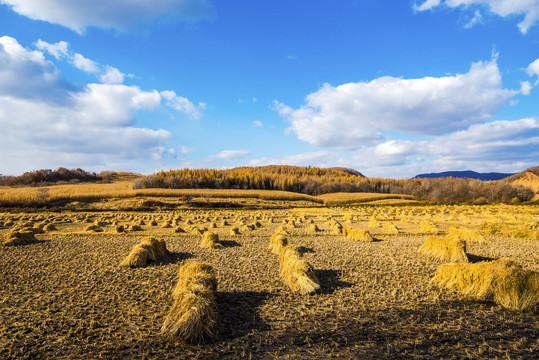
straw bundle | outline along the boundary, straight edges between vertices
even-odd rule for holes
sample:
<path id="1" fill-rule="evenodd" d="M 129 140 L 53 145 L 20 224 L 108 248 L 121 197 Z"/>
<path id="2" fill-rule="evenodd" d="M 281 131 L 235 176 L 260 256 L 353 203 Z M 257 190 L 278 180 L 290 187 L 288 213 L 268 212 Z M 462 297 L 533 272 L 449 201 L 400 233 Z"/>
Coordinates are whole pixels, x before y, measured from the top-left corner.
<path id="1" fill-rule="evenodd" d="M 93 224 L 95 225 L 90 225 L 85 228 L 84 231 L 102 232 L 103 232 L 103 230 L 100 226 Z"/>
<path id="2" fill-rule="evenodd" d="M 215 293 L 217 286 L 217 280 L 212 266 L 208 264 L 191 261 L 186 261 L 179 270 L 179 278 L 173 293 L 174 302 L 166 317 L 161 329 L 161 333 L 172 338 L 177 338 L 188 343 L 197 343 L 214 336 L 214 329 L 216 321 L 216 308 Z"/>
<path id="3" fill-rule="evenodd" d="M 203 234 L 202 239 L 200 245 L 201 248 L 214 249 L 216 249 L 222 247 L 221 243 L 219 242 L 219 238 L 217 234 L 213 232 L 209 231 L 208 231 Z"/>
<path id="4" fill-rule="evenodd" d="M 147 237 L 142 239 L 140 243 L 135 246 L 124 260 L 120 264 L 120 266 L 129 267 L 142 267 L 147 265 L 149 261 L 157 262 L 165 258 L 168 254 L 165 241 L 163 240 Z"/>
<path id="5" fill-rule="evenodd" d="M 419 252 L 442 261 L 447 262 L 468 263 L 469 261 L 466 252 L 466 242 L 460 239 L 451 237 L 447 238 L 428 237 L 423 245 L 419 248 Z"/>
<path id="6" fill-rule="evenodd" d="M 239 228 L 237 227 L 232 227 L 230 230 L 230 235 L 240 235 Z"/>
<path id="7" fill-rule="evenodd" d="M 314 267 L 302 258 L 302 255 L 296 246 L 288 245 L 281 249 L 279 256 L 280 270 L 280 276 L 283 281 L 292 291 L 301 293 L 303 295 L 312 294 L 319 290 L 320 286 L 314 272 Z"/>
<path id="8" fill-rule="evenodd" d="M 420 222 L 420 226 L 419 228 L 420 232 L 427 233 L 437 233 L 438 231 L 436 225 L 431 222 L 427 220 L 423 220 Z"/>
<path id="9" fill-rule="evenodd" d="M 453 237 L 460 238 L 467 241 L 481 243 L 486 242 L 486 239 L 480 234 L 478 230 L 459 229 L 453 226 L 451 226 L 448 235 L 448 237 Z"/>
<path id="10" fill-rule="evenodd" d="M 38 241 L 37 240 L 34 233 L 30 231 L 9 231 L 4 237 L 3 246 L 16 246 L 30 244 Z"/>
<path id="11" fill-rule="evenodd" d="M 270 238 L 270 243 L 269 247 L 274 254 L 278 255 L 283 247 L 287 245 L 288 244 L 288 240 L 285 234 L 279 233 L 274 233 Z"/>
<path id="12" fill-rule="evenodd" d="M 393 223 L 389 222 L 385 224 L 383 228 L 384 228 L 385 231 L 391 234 L 398 234 L 399 232 L 399 230 Z"/>
<path id="13" fill-rule="evenodd" d="M 498 260 L 490 262 L 482 262 L 470 264 L 445 264 L 441 265 L 432 281 L 436 284 L 456 291 L 463 295 L 477 299 L 493 301 L 505 308 L 522 311 L 537 310 L 539 302 L 539 296 L 538 273 L 524 269 L 516 263 L 508 260 Z"/>
<path id="14" fill-rule="evenodd" d="M 350 240 L 367 242 L 374 241 L 374 239 L 368 230 L 359 230 L 354 228 L 346 227 L 342 228 L 342 232 L 345 238 Z"/>

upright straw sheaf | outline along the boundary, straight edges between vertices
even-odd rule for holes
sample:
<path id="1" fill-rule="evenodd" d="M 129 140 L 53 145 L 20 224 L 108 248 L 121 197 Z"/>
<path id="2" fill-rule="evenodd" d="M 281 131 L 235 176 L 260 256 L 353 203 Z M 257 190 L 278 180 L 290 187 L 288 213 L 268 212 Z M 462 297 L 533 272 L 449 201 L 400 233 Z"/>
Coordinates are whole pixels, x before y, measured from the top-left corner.
<path id="1" fill-rule="evenodd" d="M 439 231 L 438 230 L 435 224 L 428 220 L 421 220 L 419 228 L 420 232 L 427 233 L 436 233 Z"/>
<path id="2" fill-rule="evenodd" d="M 481 243 L 486 242 L 486 239 L 480 234 L 478 230 L 476 230 L 460 229 L 454 226 L 451 226 L 449 231 L 448 233 L 448 237 L 460 238 L 467 241 Z"/>
<path id="3" fill-rule="evenodd" d="M 219 240 L 219 238 L 217 234 L 211 231 L 206 231 L 202 236 L 201 242 L 200 243 L 200 247 L 203 248 L 210 249 L 214 249 L 221 248 L 222 246 Z"/>
<path id="4" fill-rule="evenodd" d="M 210 264 L 191 261 L 186 261 L 179 270 L 179 278 L 173 293 L 174 302 L 166 317 L 161 329 L 161 333 L 171 338 L 176 338 L 188 343 L 198 343 L 214 336 L 214 329 L 216 321 L 216 309 L 215 292 L 217 288 L 217 280 L 214 269 Z"/>
<path id="5" fill-rule="evenodd" d="M 11 231 L 4 235 L 4 240 L 2 244 L 4 246 L 14 246 L 25 245 L 37 242 L 34 232 L 30 231 Z"/>
<path id="6" fill-rule="evenodd" d="M 127 267 L 141 267 L 145 266 L 150 262 L 156 262 L 160 261 L 166 257 L 169 253 L 166 247 L 165 241 L 159 239 L 147 237 L 148 238 L 143 238 L 139 244 L 135 245 L 128 255 L 120 264 L 120 266 Z"/>
<path id="7" fill-rule="evenodd" d="M 316 293 L 320 288 L 320 286 L 312 265 L 303 259 L 301 253 L 296 246 L 288 245 L 282 248 L 279 255 L 280 271 L 280 276 L 282 280 L 292 291 L 297 292 L 303 295 Z"/>
<path id="8" fill-rule="evenodd" d="M 274 233 L 270 238 L 270 243 L 269 247 L 273 254 L 279 255 L 282 248 L 288 244 L 288 240 L 285 234 L 281 233 Z"/>
<path id="9" fill-rule="evenodd" d="M 450 237 L 446 238 L 428 237 L 424 243 L 419 249 L 419 252 L 445 262 L 468 263 L 469 261 L 466 252 L 466 242 L 460 238 Z"/>
<path id="10" fill-rule="evenodd" d="M 496 261 L 467 264 L 444 264 L 440 266 L 432 282 L 438 285 L 458 292 L 463 295 L 482 300 L 493 301 L 505 308 L 522 311 L 538 311 L 539 301 L 538 272 L 525 270 L 514 261 L 506 260 L 496 260 Z"/>
<path id="11" fill-rule="evenodd" d="M 374 239 L 368 230 L 361 230 L 349 227 L 345 227 L 342 229 L 342 233 L 345 238 L 349 240 L 356 241 L 369 242 L 374 241 Z"/>

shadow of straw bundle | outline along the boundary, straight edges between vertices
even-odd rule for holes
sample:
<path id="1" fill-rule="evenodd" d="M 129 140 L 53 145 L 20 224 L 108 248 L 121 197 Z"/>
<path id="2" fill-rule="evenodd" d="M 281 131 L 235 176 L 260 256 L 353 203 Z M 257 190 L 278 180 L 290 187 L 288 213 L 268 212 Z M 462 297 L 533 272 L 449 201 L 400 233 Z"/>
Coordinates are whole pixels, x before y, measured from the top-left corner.
<path id="1" fill-rule="evenodd" d="M 272 253 L 279 255 L 282 248 L 288 244 L 288 240 L 285 234 L 281 233 L 274 233 L 270 238 L 270 243 L 269 247 Z"/>
<path id="2" fill-rule="evenodd" d="M 202 236 L 201 242 L 200 243 L 200 247 L 203 248 L 210 249 L 214 249 L 221 248 L 222 244 L 220 243 L 218 235 L 215 233 L 210 231 L 206 231 Z"/>
<path id="3" fill-rule="evenodd" d="M 142 267 L 147 265 L 149 261 L 155 262 L 159 261 L 165 258 L 168 254 L 165 241 L 151 237 L 147 237 L 142 239 L 140 243 L 135 246 L 124 260 L 120 264 L 120 266 L 131 267 Z"/>
<path id="4" fill-rule="evenodd" d="M 301 293 L 303 295 L 312 294 L 319 290 L 320 286 L 315 274 L 313 266 L 303 259 L 301 253 L 296 246 L 288 245 L 282 248 L 279 255 L 280 271 L 280 276 L 283 281 L 292 291 Z"/>
<path id="5" fill-rule="evenodd" d="M 442 261 L 448 262 L 465 263 L 469 262 L 468 257 L 466 254 L 466 241 L 454 237 L 440 238 L 432 236 L 429 236 L 421 246 L 418 252 Z"/>
<path id="6" fill-rule="evenodd" d="M 197 343 L 214 336 L 213 330 L 216 322 L 216 309 L 215 292 L 217 288 L 217 281 L 214 269 L 210 264 L 191 261 L 186 261 L 181 267 L 179 271 L 179 278 L 173 293 L 174 302 L 166 317 L 161 329 L 161 333 L 172 338 L 178 338 L 183 341 L 189 343 Z"/>
<path id="7" fill-rule="evenodd" d="M 432 282 L 436 284 L 456 291 L 465 296 L 469 296 L 477 299 L 493 301 L 505 308 L 522 311 L 537 311 L 539 302 L 539 277 L 537 272 L 525 270 L 515 262 L 507 260 L 497 260 L 490 262 L 482 262 L 470 264 L 444 264 L 440 266 Z"/>
<path id="8" fill-rule="evenodd" d="M 353 228 L 347 227 L 342 228 L 342 233 L 346 239 L 356 241 L 370 242 L 374 241 L 374 239 L 368 230 L 361 230 Z"/>
<path id="9" fill-rule="evenodd" d="M 4 235 L 4 240 L 2 244 L 4 246 L 14 246 L 25 245 L 37 242 L 34 232 L 30 231 L 11 231 Z"/>

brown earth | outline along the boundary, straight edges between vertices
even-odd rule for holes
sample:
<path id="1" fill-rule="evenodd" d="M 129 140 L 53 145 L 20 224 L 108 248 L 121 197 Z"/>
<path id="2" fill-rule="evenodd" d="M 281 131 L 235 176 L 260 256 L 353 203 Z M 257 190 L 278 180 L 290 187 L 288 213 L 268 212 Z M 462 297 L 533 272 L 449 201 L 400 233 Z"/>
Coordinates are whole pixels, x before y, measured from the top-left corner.
<path id="1" fill-rule="evenodd" d="M 491 242 L 468 244 L 468 253 L 473 261 L 511 257 L 528 269 L 539 270 L 539 241 L 533 239 L 533 224 L 537 226 L 539 211 L 537 207 L 510 206 L 460 207 L 387 207 L 348 209 L 328 208 L 254 211 L 240 210 L 194 210 L 142 213 L 103 212 L 99 213 L 68 212 L 35 214 L 13 213 L 0 214 L 0 222 L 7 225 L 0 232 L 1 237 L 15 224 L 53 222 L 58 230 L 35 235 L 42 242 L 18 247 L 0 247 L 0 358 L 7 359 L 146 359 L 284 358 L 297 359 L 361 358 L 421 359 L 539 358 L 539 314 L 508 311 L 491 302 L 467 299 L 429 284 L 440 263 L 419 254 L 417 250 L 429 234 L 419 232 L 419 222 L 427 219 L 436 225 L 440 234 L 446 233 L 451 225 L 478 230 Z M 187 345 L 162 338 L 159 331 L 170 306 L 179 267 L 187 258 L 213 263 L 218 275 L 216 339 L 205 344 Z M 291 293 L 279 279 L 277 256 L 268 251 L 269 238 L 286 217 L 300 221 L 290 231 L 289 242 L 301 246 L 305 259 L 313 265 L 322 288 L 320 293 L 308 297 Z M 171 254 L 165 261 L 142 268 L 127 269 L 117 266 L 139 240 L 148 234 L 165 239 Z M 162 222 L 181 216 L 180 227 L 187 229 L 186 219 L 201 227 L 210 227 L 214 221 L 224 249 L 208 250 L 199 248 L 200 235 L 173 232 L 174 228 L 161 228 Z M 326 220 L 330 217 L 349 227 L 369 230 L 377 240 L 369 243 L 354 242 L 332 234 Z M 127 225 L 138 219 L 144 219 L 143 231 L 117 234 L 111 222 L 115 219 Z M 98 220 L 102 222 L 103 233 L 84 232 L 84 227 Z M 262 227 L 249 231 L 233 221 L 242 219 L 245 224 L 261 223 Z M 400 234 L 391 234 L 383 228 L 389 221 L 398 227 Z M 323 232 L 308 233 L 311 219 Z M 369 219 L 374 215 L 381 227 L 370 228 Z M 229 235 L 232 226 L 239 226 L 242 235 Z M 153 218 L 159 226 L 149 225 Z M 222 219 L 230 224 L 221 226 Z"/>

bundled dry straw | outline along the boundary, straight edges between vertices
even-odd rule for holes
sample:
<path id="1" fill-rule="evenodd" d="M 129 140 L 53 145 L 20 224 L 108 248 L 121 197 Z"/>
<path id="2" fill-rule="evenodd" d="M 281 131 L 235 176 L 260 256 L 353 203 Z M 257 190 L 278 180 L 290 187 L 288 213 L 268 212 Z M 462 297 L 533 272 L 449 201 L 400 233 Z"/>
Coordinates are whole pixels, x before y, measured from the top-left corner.
<path id="1" fill-rule="evenodd" d="M 478 230 L 459 229 L 453 226 L 452 226 L 449 231 L 448 236 L 449 237 L 459 238 L 468 241 L 481 243 L 486 242 L 485 238 L 480 234 Z"/>
<path id="2" fill-rule="evenodd" d="M 217 288 L 217 281 L 213 267 L 206 263 L 202 263 L 191 261 L 187 261 L 181 267 L 179 271 L 179 278 L 173 293 L 174 302 L 169 312 L 166 317 L 161 329 L 161 333 L 172 338 L 177 338 L 188 343 L 197 343 L 214 336 L 214 329 L 216 321 L 216 309 L 215 292 Z"/>
<path id="3" fill-rule="evenodd" d="M 368 230 L 359 230 L 354 228 L 346 227 L 342 228 L 342 233 L 346 239 L 357 241 L 369 242 L 374 241 L 374 239 Z"/>
<path id="4" fill-rule="evenodd" d="M 285 234 L 281 233 L 274 233 L 270 238 L 270 243 L 269 247 L 273 254 L 279 255 L 282 248 L 288 244 L 288 240 Z"/>
<path id="5" fill-rule="evenodd" d="M 141 267 L 145 266 L 150 262 L 157 262 L 165 258 L 169 253 L 166 247 L 165 241 L 151 237 L 143 238 L 139 244 L 135 245 L 129 254 L 120 264 L 120 266 L 129 267 Z"/>
<path id="6" fill-rule="evenodd" d="M 219 240 L 219 238 L 217 234 L 213 232 L 209 231 L 207 231 L 202 235 L 202 239 L 200 244 L 200 248 L 213 249 L 221 248 L 222 246 Z"/>
<path id="7" fill-rule="evenodd" d="M 30 231 L 9 231 L 4 237 L 3 246 L 14 246 L 25 245 L 37 242 L 34 232 Z"/>
<path id="8" fill-rule="evenodd" d="M 288 245 L 282 248 L 279 255 L 280 271 L 280 276 L 282 280 L 292 291 L 301 293 L 303 295 L 312 294 L 319 290 L 320 286 L 312 265 L 303 259 L 301 253 L 296 246 Z"/>
<path id="9" fill-rule="evenodd" d="M 419 248 L 419 252 L 445 262 L 468 263 L 469 261 L 466 252 L 466 242 L 462 239 L 451 237 L 446 238 L 428 237 L 423 245 Z"/>
<path id="10" fill-rule="evenodd" d="M 525 270 L 515 262 L 507 260 L 498 260 L 490 262 L 482 262 L 470 264 L 445 264 L 441 265 L 432 281 L 436 284 L 456 291 L 463 295 L 482 300 L 493 301 L 505 308 L 522 311 L 537 311 L 539 303 L 539 274 L 533 271 Z"/>

